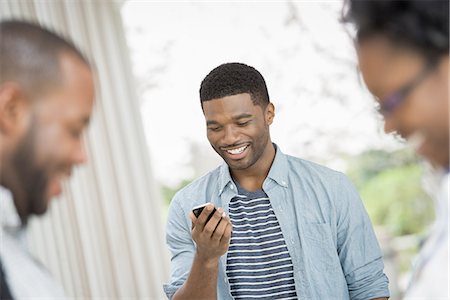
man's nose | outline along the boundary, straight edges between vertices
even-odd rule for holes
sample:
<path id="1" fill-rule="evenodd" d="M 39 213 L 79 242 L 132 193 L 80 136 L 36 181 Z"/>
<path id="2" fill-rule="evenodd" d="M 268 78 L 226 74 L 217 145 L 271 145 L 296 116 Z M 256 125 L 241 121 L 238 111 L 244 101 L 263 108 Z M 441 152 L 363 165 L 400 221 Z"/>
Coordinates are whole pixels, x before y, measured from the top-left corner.
<path id="1" fill-rule="evenodd" d="M 226 126 L 224 129 L 223 143 L 227 145 L 234 145 L 238 139 L 239 132 L 238 134 L 238 132 L 234 126 Z"/>

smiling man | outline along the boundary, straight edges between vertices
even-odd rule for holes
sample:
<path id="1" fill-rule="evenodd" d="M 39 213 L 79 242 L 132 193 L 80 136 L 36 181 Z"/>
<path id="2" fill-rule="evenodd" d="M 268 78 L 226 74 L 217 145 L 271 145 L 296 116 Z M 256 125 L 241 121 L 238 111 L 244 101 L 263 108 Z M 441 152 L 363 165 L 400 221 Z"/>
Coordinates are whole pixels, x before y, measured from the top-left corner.
<path id="1" fill-rule="evenodd" d="M 389 297 L 388 280 L 383 271 L 382 256 L 369 219 L 354 187 L 343 174 L 304 160 L 283 154 L 280 148 L 272 143 L 269 129 L 275 117 L 275 106 L 270 102 L 266 84 L 261 74 L 252 67 L 238 63 L 228 63 L 220 66 L 211 71 L 201 83 L 200 98 L 207 126 L 207 137 L 212 147 L 225 160 L 224 164 L 189 185 L 177 193 L 171 203 L 167 227 L 167 243 L 172 255 L 172 270 L 170 282 L 164 288 L 169 299 L 372 299 Z M 191 211 L 193 207 L 206 202 L 211 202 L 197 218 Z M 208 222 L 208 218 L 214 207 L 218 208 Z"/>
<path id="2" fill-rule="evenodd" d="M 416 264 L 411 283 L 405 298 L 410 299 L 450 299 L 449 272 L 449 161 L 450 140 L 449 105 L 449 0 L 414 1 L 362 0 L 351 0 L 345 20 L 354 23 L 357 32 L 356 43 L 361 73 L 368 88 L 375 97 L 381 113 L 384 118 L 386 133 L 394 132 L 409 142 L 421 156 L 425 157 L 443 176 L 441 186 L 434 196 L 436 207 L 436 222 L 430 235 L 423 247 Z"/>
<path id="3" fill-rule="evenodd" d="M 46 270 L 31 257 L 26 248 L 24 237 L 27 222 L 30 216 L 45 214 L 51 199 L 62 192 L 62 182 L 70 176 L 73 167 L 86 162 L 86 154 L 83 147 L 82 134 L 89 121 L 93 105 L 94 93 L 94 85 L 92 72 L 88 62 L 74 46 L 55 34 L 39 26 L 21 21 L 1 21 L 0 26 L 0 188 L 1 242 L 0 253 L 1 299 L 61 299 L 64 295 L 59 284 L 55 283 Z"/>

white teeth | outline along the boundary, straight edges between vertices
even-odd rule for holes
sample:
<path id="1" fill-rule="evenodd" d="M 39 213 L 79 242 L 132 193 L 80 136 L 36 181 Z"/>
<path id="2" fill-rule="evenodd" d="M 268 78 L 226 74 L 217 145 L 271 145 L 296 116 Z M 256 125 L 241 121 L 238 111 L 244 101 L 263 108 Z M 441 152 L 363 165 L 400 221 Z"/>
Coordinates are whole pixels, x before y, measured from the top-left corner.
<path id="1" fill-rule="evenodd" d="M 239 148 L 229 150 L 225 150 L 229 153 L 233 155 L 241 154 L 247 147 L 247 145 L 245 146 L 243 146 Z"/>

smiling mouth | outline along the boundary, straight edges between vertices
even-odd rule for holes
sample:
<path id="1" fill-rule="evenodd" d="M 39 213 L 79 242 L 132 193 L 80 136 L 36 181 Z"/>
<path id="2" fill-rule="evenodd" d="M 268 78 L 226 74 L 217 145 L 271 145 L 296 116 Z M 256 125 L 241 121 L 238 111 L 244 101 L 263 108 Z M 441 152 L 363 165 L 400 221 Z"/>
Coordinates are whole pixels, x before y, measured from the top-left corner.
<path id="1" fill-rule="evenodd" d="M 243 153 L 248 146 L 249 145 L 246 145 L 238 148 L 227 150 L 225 151 L 228 152 L 230 154 L 235 155 Z"/>
<path id="2" fill-rule="evenodd" d="M 249 144 L 246 144 L 238 147 L 227 149 L 223 149 L 223 151 L 224 151 L 231 155 L 237 155 L 241 154 L 248 148 Z"/>

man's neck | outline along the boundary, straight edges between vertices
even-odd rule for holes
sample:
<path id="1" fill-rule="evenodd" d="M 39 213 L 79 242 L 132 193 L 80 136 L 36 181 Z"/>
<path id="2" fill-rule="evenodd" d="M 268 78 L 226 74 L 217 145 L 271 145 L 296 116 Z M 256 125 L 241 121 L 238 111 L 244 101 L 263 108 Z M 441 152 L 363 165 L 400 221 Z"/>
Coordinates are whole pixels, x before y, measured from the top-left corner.
<path id="1" fill-rule="evenodd" d="M 252 192 L 263 189 L 261 188 L 269 172 L 275 157 L 276 152 L 275 147 L 270 140 L 259 160 L 255 164 L 248 168 L 244 170 L 230 170 L 232 176 L 234 180 L 238 182 L 241 187 L 248 191 Z"/>

